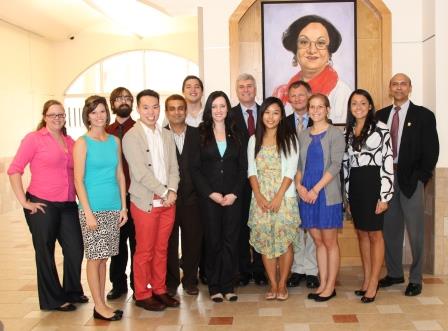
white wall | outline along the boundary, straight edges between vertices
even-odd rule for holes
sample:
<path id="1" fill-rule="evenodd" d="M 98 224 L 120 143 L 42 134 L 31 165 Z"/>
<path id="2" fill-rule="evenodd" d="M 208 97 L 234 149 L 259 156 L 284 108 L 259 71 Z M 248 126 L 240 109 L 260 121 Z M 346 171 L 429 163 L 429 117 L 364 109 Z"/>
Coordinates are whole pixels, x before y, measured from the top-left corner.
<path id="1" fill-rule="evenodd" d="M 52 46 L 48 41 L 40 37 L 0 21 L 0 43 L 2 47 L 1 55 L 0 94 L 0 110 L 2 114 L 3 122 L 0 138 L 0 157 L 9 157 L 14 155 L 20 141 L 25 133 L 35 128 L 40 118 L 43 103 L 54 95 L 54 84 L 53 80 L 54 74 Z"/>
<path id="2" fill-rule="evenodd" d="M 448 1 L 444 0 L 435 0 L 434 20 L 435 24 L 435 37 L 434 37 L 436 46 L 434 47 L 435 57 L 435 68 L 433 69 L 435 78 L 435 84 L 433 87 L 436 97 L 436 114 L 438 129 L 440 144 L 441 148 L 439 158 L 438 167 L 448 167 L 448 152 L 447 148 L 448 144 L 448 131 L 447 127 L 448 119 L 448 113 L 446 96 L 448 91 L 448 83 L 447 79 L 448 75 L 448 20 L 446 16 L 448 12 Z"/>

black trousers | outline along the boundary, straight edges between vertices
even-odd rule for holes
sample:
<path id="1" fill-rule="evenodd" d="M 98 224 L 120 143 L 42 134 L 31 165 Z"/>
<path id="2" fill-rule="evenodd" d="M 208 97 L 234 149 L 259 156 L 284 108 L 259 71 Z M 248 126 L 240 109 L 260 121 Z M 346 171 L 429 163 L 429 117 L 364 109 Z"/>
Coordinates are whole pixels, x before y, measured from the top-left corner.
<path id="1" fill-rule="evenodd" d="M 234 278 L 238 268 L 238 238 L 241 220 L 241 203 L 238 198 L 231 206 L 222 207 L 208 198 L 200 204 L 203 211 L 203 221 L 205 234 L 206 260 L 206 274 L 208 278 L 208 284 L 210 296 L 220 292 L 224 294 L 234 291 Z"/>
<path id="2" fill-rule="evenodd" d="M 128 193 L 126 200 L 126 206 L 128 210 L 128 221 L 120 229 L 119 254 L 111 257 L 109 276 L 110 281 L 114 289 L 121 290 L 127 290 L 127 279 L 126 270 L 128 262 L 128 239 L 129 241 L 129 245 L 131 258 L 130 285 L 131 289 L 134 290 L 133 263 L 133 258 L 135 251 L 136 244 L 134 223 L 130 211 L 130 197 Z"/>
<path id="3" fill-rule="evenodd" d="M 175 221 L 172 232 L 169 239 L 167 263 L 167 271 L 166 284 L 169 289 L 177 289 L 180 283 L 179 257 L 178 253 L 179 247 L 179 227 L 181 231 L 182 268 L 183 272 L 182 283 L 184 288 L 192 287 L 197 285 L 197 279 L 198 267 L 201 255 L 202 241 L 203 233 L 199 205 L 197 203 L 190 205 L 176 204 L 176 212 Z"/>
<path id="4" fill-rule="evenodd" d="M 264 266 L 262 260 L 261 255 L 253 249 L 249 243 L 250 235 L 250 229 L 247 224 L 248 223 L 251 198 L 252 192 L 249 188 L 246 187 L 242 196 L 242 207 L 240 221 L 241 219 L 241 227 L 239 237 L 239 246 L 238 250 L 239 266 L 239 272 L 240 276 L 245 276 L 250 278 L 254 274 L 264 274 Z"/>
<path id="5" fill-rule="evenodd" d="M 75 202 L 53 202 L 44 200 L 27 193 L 27 198 L 32 202 L 40 202 L 46 204 L 45 213 L 38 211 L 32 215 L 29 210 L 24 209 L 25 217 L 31 233 L 35 252 L 39 301 L 41 309 L 49 310 L 57 308 L 66 302 L 72 301 L 83 295 L 83 291 L 80 280 L 82 259 L 83 259 L 83 245 L 80 225 L 78 217 L 78 208 Z M 62 252 L 64 257 L 63 266 L 63 285 L 61 286 L 58 275 L 54 256 L 56 239 L 62 248 Z"/>

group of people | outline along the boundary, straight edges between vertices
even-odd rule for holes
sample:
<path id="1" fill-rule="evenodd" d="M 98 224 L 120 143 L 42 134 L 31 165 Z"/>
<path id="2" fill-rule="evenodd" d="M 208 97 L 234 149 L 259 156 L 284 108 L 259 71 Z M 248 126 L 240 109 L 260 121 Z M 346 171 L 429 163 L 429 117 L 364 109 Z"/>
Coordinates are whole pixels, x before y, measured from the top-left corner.
<path id="1" fill-rule="evenodd" d="M 127 88 L 118 87 L 110 94 L 110 106 L 116 118 L 113 124 L 105 97 L 91 96 L 86 99 L 81 117 L 88 131 L 75 142 L 65 132 L 65 110 L 59 101 L 46 101 L 38 128 L 24 138 L 8 171 L 12 187 L 24 210 L 35 248 L 40 309 L 71 311 L 76 309 L 75 303 L 87 303 L 80 281 L 83 248 L 87 261 L 87 278 L 94 304 L 94 318 L 114 321 L 122 319 L 123 311 L 111 308 L 105 301 L 119 298 L 128 291 L 126 271 L 129 241 L 131 260 L 130 284 L 136 306 L 156 311 L 180 306 L 175 294 L 180 283 L 188 295 L 198 295 L 198 277 L 207 284 L 211 301 L 237 301 L 236 286 L 245 286 L 253 279 L 257 285 L 269 284 L 265 300 L 288 300 L 288 287 L 298 286 L 302 280 L 315 291 L 308 294 L 308 299 L 322 302 L 337 296 L 335 287 L 340 261 L 337 230 L 343 227 L 344 202 L 353 219 L 358 236 L 365 281 L 355 293 L 364 304 L 374 301 L 379 287 L 403 283 L 402 248 L 405 226 L 409 234 L 413 259 L 406 296 L 420 295 L 422 288 L 424 186 L 430 178 L 438 158 L 439 149 L 435 118 L 430 110 L 410 103 L 411 79 L 403 73 L 391 77 L 389 88 L 394 104 L 376 112 L 371 94 L 359 88 L 350 94 L 347 105 L 347 123 L 344 131 L 332 125 L 329 119 L 331 104 L 326 94 L 312 93 L 311 85 L 300 79 L 287 86 L 288 102 L 295 112 L 286 117 L 284 102 L 276 97 L 267 97 L 260 106 L 255 102 L 256 82 L 251 74 L 241 74 L 235 83 L 239 104 L 232 108 L 228 96 L 222 91 L 212 91 L 202 107 L 203 83 L 197 76 L 186 76 L 182 86 L 183 95 L 170 95 L 165 102 L 166 126 L 159 126 L 160 98 L 157 92 L 147 89 L 136 95 L 138 121 L 131 119 L 134 98 Z M 56 269 L 54 253 L 56 239 L 62 247 L 64 258 L 64 280 L 61 286 Z M 21 177 L 28 163 L 31 171 L 31 183 L 25 193 Z M 109 256 L 112 290 L 105 296 L 106 263 Z M 379 279 L 385 256 L 387 275 Z M 181 237 L 181 256 L 179 260 L 179 229 Z M 75 191 L 80 201 L 76 205 Z"/>

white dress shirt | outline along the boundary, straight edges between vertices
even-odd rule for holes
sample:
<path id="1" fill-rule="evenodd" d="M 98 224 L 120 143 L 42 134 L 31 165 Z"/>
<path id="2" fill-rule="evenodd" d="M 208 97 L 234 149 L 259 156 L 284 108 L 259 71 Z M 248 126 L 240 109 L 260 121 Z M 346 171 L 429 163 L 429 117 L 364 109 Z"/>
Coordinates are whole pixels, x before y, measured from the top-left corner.
<path id="1" fill-rule="evenodd" d="M 156 124 L 154 131 L 145 125 L 142 125 L 147 138 L 149 150 L 151 155 L 152 162 L 152 166 L 154 174 L 157 179 L 161 184 L 166 185 L 167 183 L 167 176 L 166 171 L 165 158 L 163 146 L 162 134 L 160 126 Z M 154 207 L 160 207 L 163 202 L 159 199 L 154 199 L 153 204 Z"/>
<path id="2" fill-rule="evenodd" d="M 198 127 L 199 125 L 203 120 L 203 114 L 204 110 L 202 108 L 199 113 L 198 113 L 196 117 L 194 117 L 189 113 L 187 112 L 186 120 L 185 121 L 187 125 L 194 127 Z"/>

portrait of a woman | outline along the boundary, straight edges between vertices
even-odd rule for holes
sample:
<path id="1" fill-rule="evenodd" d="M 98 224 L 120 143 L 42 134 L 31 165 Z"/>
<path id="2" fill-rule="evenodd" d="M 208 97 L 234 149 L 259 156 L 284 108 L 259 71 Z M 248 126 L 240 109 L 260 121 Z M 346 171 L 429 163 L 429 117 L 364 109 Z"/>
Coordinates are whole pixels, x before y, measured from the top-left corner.
<path id="1" fill-rule="evenodd" d="M 340 47 L 342 40 L 342 36 L 336 27 L 329 20 L 317 15 L 307 15 L 299 18 L 290 24 L 283 34 L 282 41 L 283 47 L 293 54 L 291 65 L 300 69 L 295 75 L 291 77 L 287 83 L 276 87 L 272 94 L 282 100 L 287 106 L 288 98 L 288 87 L 293 82 L 301 80 L 308 82 L 310 84 L 313 93 L 321 93 L 329 98 L 332 111 L 329 116 L 333 123 L 345 123 L 346 117 L 346 107 L 351 91 L 350 87 L 339 77 L 338 72 L 334 69 L 332 61 L 332 56 Z"/>

